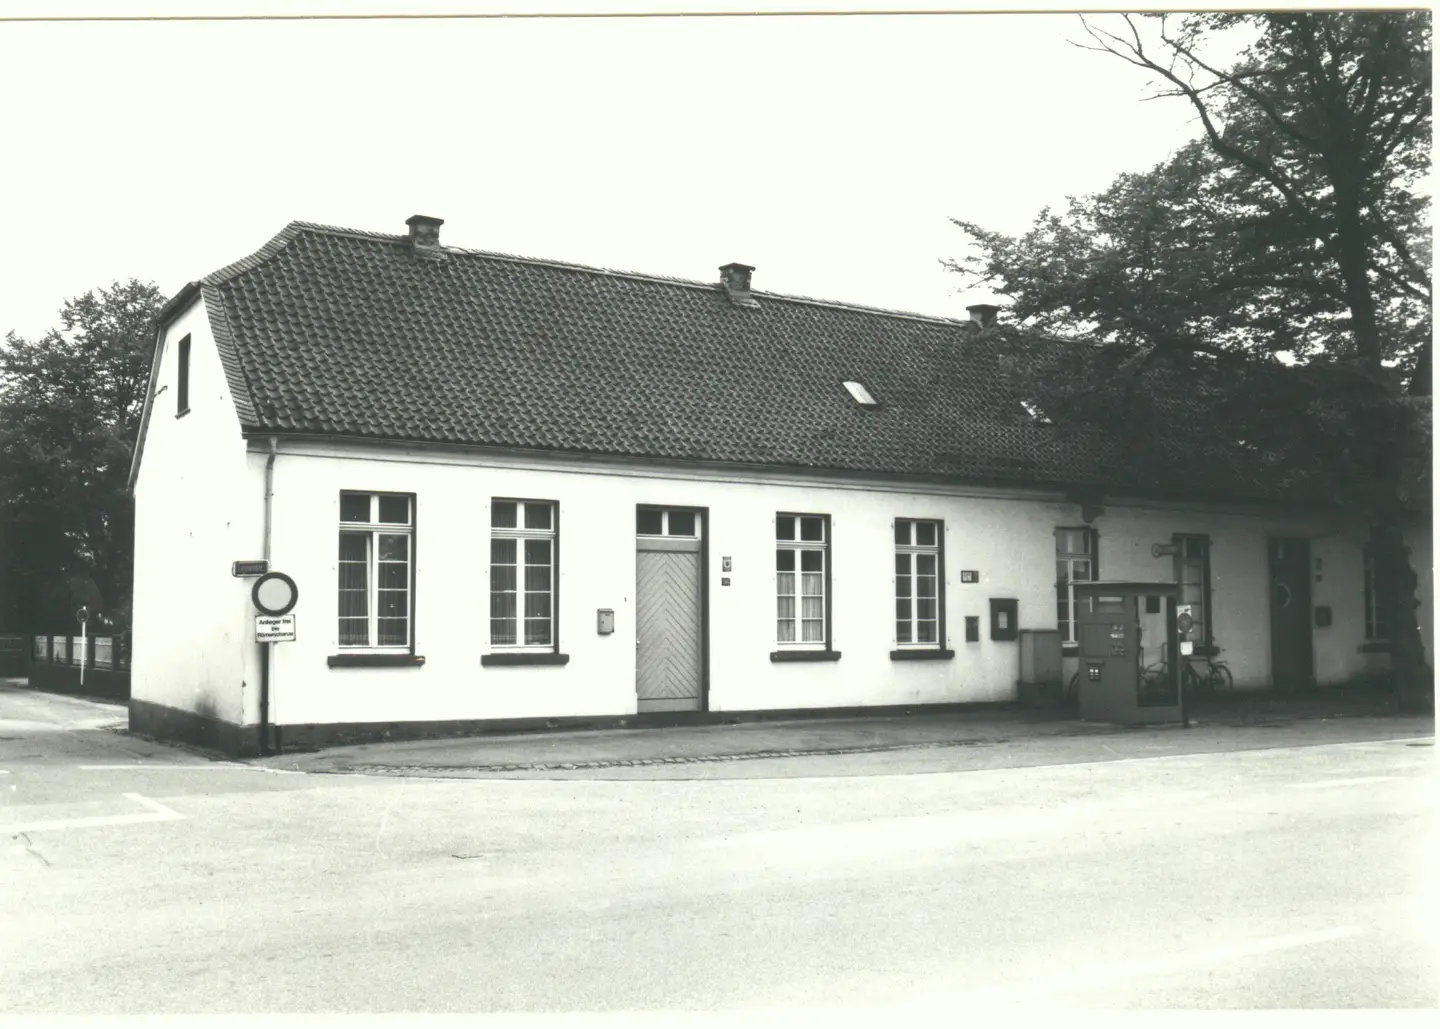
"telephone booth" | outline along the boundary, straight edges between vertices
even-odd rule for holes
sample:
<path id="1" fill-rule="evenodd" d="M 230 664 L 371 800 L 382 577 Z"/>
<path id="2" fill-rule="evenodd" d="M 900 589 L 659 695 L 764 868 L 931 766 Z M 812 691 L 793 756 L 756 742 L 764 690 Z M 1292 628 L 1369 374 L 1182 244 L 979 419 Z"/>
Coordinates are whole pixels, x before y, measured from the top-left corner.
<path id="1" fill-rule="evenodd" d="M 1074 582 L 1080 679 L 1076 683 L 1082 719 L 1124 724 L 1186 722 L 1178 661 L 1166 661 L 1166 655 L 1178 654 L 1176 615 L 1179 587 L 1176 582 L 1122 581 Z"/>

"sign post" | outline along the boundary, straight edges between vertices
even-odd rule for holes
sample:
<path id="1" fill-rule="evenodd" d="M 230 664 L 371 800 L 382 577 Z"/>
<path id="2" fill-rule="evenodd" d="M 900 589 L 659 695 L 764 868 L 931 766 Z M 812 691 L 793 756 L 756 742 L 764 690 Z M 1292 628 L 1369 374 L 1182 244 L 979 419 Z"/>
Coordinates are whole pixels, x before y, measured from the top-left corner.
<path id="1" fill-rule="evenodd" d="M 83 691 L 85 670 L 87 655 L 87 624 L 89 616 L 88 606 L 82 605 L 75 614 L 81 630 L 80 639 L 80 664 L 79 683 Z"/>
<path id="2" fill-rule="evenodd" d="M 260 731 L 259 748 L 262 755 L 269 754 L 270 650 L 275 642 L 294 641 L 296 637 L 295 617 L 291 612 L 298 599 L 298 589 L 293 579 L 284 573 L 268 571 L 256 578 L 251 594 L 254 606 L 260 613 L 255 620 L 255 639 L 260 648 L 261 665 L 260 694 Z"/>

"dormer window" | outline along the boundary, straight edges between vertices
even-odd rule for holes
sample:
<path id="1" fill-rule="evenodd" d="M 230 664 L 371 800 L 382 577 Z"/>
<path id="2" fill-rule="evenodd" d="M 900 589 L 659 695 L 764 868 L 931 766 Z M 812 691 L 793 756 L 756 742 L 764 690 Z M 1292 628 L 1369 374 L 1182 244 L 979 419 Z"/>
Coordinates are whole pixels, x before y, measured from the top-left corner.
<path id="1" fill-rule="evenodd" d="M 864 407 L 875 407 L 879 404 L 864 384 L 854 381 L 847 381 L 842 383 L 855 402 Z"/>
<path id="2" fill-rule="evenodd" d="M 1028 399 L 1021 401 L 1021 406 L 1030 424 L 1046 426 L 1053 425 L 1053 421 L 1039 406 L 1035 401 Z"/>

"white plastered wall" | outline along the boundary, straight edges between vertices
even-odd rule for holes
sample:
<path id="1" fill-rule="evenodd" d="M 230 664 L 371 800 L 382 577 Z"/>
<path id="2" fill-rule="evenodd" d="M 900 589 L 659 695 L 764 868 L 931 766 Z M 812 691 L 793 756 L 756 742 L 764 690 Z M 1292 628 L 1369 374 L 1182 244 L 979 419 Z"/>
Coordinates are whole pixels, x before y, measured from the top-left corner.
<path id="1" fill-rule="evenodd" d="M 203 714 L 237 724 L 255 721 L 258 707 L 254 645 L 250 640 L 248 581 L 230 576 L 231 561 L 260 558 L 263 465 L 247 454 L 229 388 L 212 339 L 203 301 L 198 300 L 170 324 L 163 337 L 159 372 L 135 489 L 135 564 L 131 694 L 134 699 Z M 178 342 L 190 336 L 189 413 L 176 417 Z"/>
<path id="2" fill-rule="evenodd" d="M 361 453 L 284 443 L 275 467 L 273 568 L 292 574 L 300 588 L 297 641 L 274 645 L 271 716 L 277 724 L 561 717 L 634 713 L 635 505 L 708 508 L 710 709 L 720 711 L 1011 700 L 1016 696 L 1018 644 L 989 639 L 989 598 L 1017 598 L 1020 628 L 1054 628 L 1054 528 L 1082 524 L 1077 505 L 1055 499 L 923 493 L 777 480 L 719 482 L 647 468 L 467 457 L 420 450 Z M 1270 669 L 1268 536 L 1308 537 L 1324 568 L 1313 601 L 1334 608 L 1334 626 L 1315 630 L 1317 676 L 1326 683 L 1344 680 L 1363 670 L 1360 580 L 1345 570 L 1346 560 L 1360 561 L 1354 530 L 1322 519 L 1109 504 L 1098 520 L 1102 577 L 1171 580 L 1172 559 L 1152 557 L 1151 546 L 1180 531 L 1211 536 L 1215 636 L 1240 686 L 1264 686 Z M 415 643 L 427 662 L 420 668 L 329 668 L 325 659 L 336 652 L 336 535 L 340 490 L 417 493 Z M 567 666 L 481 667 L 488 640 L 488 528 L 491 497 L 547 499 L 559 502 L 559 638 Z M 774 516 L 781 511 L 831 515 L 834 662 L 774 663 Z M 942 518 L 946 525 L 946 645 L 956 653 L 952 661 L 893 661 L 893 518 Z M 615 633 L 597 635 L 596 610 L 615 610 Z M 964 642 L 966 615 L 980 618 L 981 642 Z M 978 584 L 960 584 L 961 569 L 978 570 Z"/>

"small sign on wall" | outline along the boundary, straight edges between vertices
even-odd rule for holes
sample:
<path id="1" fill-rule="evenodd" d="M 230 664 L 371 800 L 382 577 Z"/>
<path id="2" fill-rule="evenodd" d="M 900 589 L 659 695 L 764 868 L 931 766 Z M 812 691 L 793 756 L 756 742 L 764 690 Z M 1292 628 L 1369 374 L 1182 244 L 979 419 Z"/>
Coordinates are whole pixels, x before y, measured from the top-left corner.
<path id="1" fill-rule="evenodd" d="M 732 572 L 732 558 L 729 556 L 722 556 L 722 572 Z"/>
<path id="2" fill-rule="evenodd" d="M 255 641 L 267 643 L 296 641 L 296 614 L 287 614 L 278 616 L 257 615 L 255 619 Z"/>
<path id="3" fill-rule="evenodd" d="M 960 573 L 960 580 L 962 584 L 971 584 L 979 582 L 979 575 L 978 570 L 962 570 Z"/>

